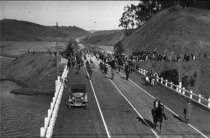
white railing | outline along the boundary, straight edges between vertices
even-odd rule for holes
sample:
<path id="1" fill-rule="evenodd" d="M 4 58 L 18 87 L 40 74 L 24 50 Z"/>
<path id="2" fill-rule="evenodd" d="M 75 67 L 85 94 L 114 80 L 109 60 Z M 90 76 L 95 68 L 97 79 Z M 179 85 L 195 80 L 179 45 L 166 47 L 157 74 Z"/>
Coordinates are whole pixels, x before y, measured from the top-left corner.
<path id="1" fill-rule="evenodd" d="M 61 77 L 59 75 L 56 81 L 55 79 L 55 92 L 50 105 L 50 109 L 48 109 L 48 112 L 47 117 L 44 118 L 44 127 L 41 127 L 40 130 L 40 137 L 44 137 L 48 138 L 52 137 L 53 131 L 53 130 L 57 116 L 59 108 L 59 107 L 61 100 L 64 88 L 64 82 L 65 84 L 64 80 L 66 79 L 68 71 L 67 66 L 65 66 L 64 70 Z"/>
<path id="2" fill-rule="evenodd" d="M 173 90 L 179 94 L 187 98 L 188 98 L 193 101 L 197 102 L 197 103 L 210 109 L 210 97 L 207 99 L 206 99 L 200 94 L 196 95 L 198 94 L 193 93 L 193 92 L 191 89 L 190 91 L 185 89 L 183 86 L 182 88 L 179 86 L 172 83 L 174 82 L 170 82 L 167 80 L 163 80 L 165 79 L 161 78 L 157 75 L 155 75 L 156 77 L 156 82 L 157 82 L 168 88 Z M 147 71 L 143 69 L 139 68 L 138 72 L 145 76 L 146 76 Z"/>

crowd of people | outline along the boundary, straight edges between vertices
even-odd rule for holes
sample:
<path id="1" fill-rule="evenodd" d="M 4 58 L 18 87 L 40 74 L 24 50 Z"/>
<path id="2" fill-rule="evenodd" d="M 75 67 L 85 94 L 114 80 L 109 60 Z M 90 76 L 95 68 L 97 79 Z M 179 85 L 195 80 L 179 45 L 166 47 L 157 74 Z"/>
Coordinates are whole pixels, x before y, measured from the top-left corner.
<path id="1" fill-rule="evenodd" d="M 142 50 L 138 52 L 134 52 L 132 56 L 129 58 L 134 59 L 138 61 L 142 60 L 143 61 L 153 60 L 158 61 L 170 61 L 177 62 L 181 60 L 181 54 L 171 54 L 165 55 L 167 54 L 161 54 L 155 51 L 152 51 Z M 190 53 L 191 54 L 184 53 L 183 56 L 183 61 L 187 61 L 185 62 L 198 60 L 205 59 L 203 60 L 207 59 L 210 59 L 210 56 L 206 53 L 194 53 L 196 54 Z"/>

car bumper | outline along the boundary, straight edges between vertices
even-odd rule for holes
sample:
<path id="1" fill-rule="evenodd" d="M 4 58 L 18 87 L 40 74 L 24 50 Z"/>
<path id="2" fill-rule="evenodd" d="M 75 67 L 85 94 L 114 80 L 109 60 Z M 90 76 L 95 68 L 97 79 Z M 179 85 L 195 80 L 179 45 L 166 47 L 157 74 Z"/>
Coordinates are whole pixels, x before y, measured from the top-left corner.
<path id="1" fill-rule="evenodd" d="M 75 107 L 83 106 L 87 106 L 87 103 L 78 103 L 72 102 L 74 103 L 69 103 L 70 106 L 77 106 Z"/>

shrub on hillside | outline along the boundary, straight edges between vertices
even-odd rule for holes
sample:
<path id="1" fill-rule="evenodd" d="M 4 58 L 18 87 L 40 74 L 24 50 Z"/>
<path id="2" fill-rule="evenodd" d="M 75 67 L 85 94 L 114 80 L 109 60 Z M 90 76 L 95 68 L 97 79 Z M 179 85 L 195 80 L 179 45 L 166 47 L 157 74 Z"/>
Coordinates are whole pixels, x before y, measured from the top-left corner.
<path id="1" fill-rule="evenodd" d="M 189 82 L 190 86 L 194 86 L 195 82 L 195 77 L 191 76 L 190 75 L 190 79 Z"/>
<path id="2" fill-rule="evenodd" d="M 189 86 L 189 79 L 187 75 L 186 74 L 183 78 L 182 76 L 182 86 L 186 88 Z"/>
<path id="3" fill-rule="evenodd" d="M 161 72 L 160 77 L 163 77 L 164 79 L 168 79 L 167 80 L 172 82 L 176 85 L 178 85 L 178 73 L 177 69 L 171 69 L 169 70 L 168 70 Z"/>

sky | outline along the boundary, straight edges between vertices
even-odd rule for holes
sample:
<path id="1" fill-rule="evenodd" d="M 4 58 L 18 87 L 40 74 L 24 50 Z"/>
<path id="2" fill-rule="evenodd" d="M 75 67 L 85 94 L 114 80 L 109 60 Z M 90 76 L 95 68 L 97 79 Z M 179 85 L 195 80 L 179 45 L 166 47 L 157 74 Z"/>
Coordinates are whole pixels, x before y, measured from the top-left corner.
<path id="1" fill-rule="evenodd" d="M 138 4 L 138 1 L 0 1 L 0 20 L 5 19 L 14 19 L 27 21 L 37 23 L 42 25 L 51 26 L 56 25 L 57 21 L 59 26 L 76 26 L 82 28 L 86 30 L 103 30 L 122 29 L 118 27 L 120 18 L 123 12 L 126 5 L 134 4 Z"/>

